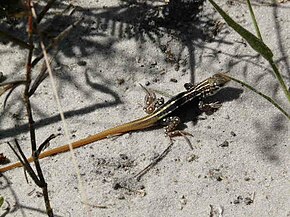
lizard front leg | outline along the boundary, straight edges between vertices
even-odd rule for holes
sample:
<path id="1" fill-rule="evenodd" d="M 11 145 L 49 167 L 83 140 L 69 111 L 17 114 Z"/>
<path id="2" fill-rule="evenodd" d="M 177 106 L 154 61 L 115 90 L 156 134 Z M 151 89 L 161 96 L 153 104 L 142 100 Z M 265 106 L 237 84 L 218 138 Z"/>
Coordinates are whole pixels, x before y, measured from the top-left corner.
<path id="1" fill-rule="evenodd" d="M 156 98 L 156 94 L 152 91 L 149 90 L 142 85 L 140 83 L 140 85 L 146 93 L 145 98 L 143 110 L 148 114 L 150 114 L 154 112 L 156 108 L 157 108 L 164 104 L 164 99 L 163 97 L 159 98 Z"/>
<path id="2" fill-rule="evenodd" d="M 198 105 L 198 106 L 200 110 L 200 111 L 204 112 L 208 115 L 211 115 L 212 114 L 218 109 L 222 106 L 222 104 L 218 102 L 210 103 L 205 103 L 202 101 L 200 101 Z"/>

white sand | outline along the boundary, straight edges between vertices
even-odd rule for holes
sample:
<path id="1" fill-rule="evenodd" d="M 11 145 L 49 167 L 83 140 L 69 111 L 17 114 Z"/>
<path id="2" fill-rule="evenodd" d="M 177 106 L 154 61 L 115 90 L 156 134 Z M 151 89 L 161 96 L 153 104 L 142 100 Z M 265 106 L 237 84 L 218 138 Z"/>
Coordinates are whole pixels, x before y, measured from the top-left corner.
<path id="1" fill-rule="evenodd" d="M 131 177 L 150 163 L 156 154 L 162 152 L 167 146 L 169 141 L 164 137 L 163 130 L 159 128 L 125 135 L 116 138 L 100 141 L 75 151 L 89 204 L 89 216 L 211 216 L 240 216 L 290 216 L 289 153 L 289 122 L 278 110 L 261 97 L 231 81 L 230 86 L 217 97 L 224 103 L 219 111 L 194 123 L 190 121 L 185 123 L 188 131 L 195 136 L 189 139 L 194 146 L 194 151 L 190 149 L 183 138 L 177 138 L 170 153 L 138 182 L 128 183 L 130 188 L 139 190 L 144 187 L 140 194 L 126 189 L 113 190 L 114 182 Z M 126 20 L 121 14 L 129 8 L 121 7 L 116 0 L 104 1 L 77 1 L 73 3 L 89 10 L 75 13 L 76 18 L 81 16 L 86 19 L 69 36 L 63 43 L 57 58 L 58 64 L 54 68 L 59 94 L 71 135 L 72 140 L 77 140 L 99 132 L 105 129 L 143 116 L 142 106 L 144 93 L 138 84 L 150 83 L 149 88 L 173 95 L 184 90 L 183 84 L 192 80 L 198 82 L 217 72 L 229 70 L 231 75 L 247 82 L 269 95 L 290 111 L 286 98 L 273 76 L 269 65 L 260 57 L 232 30 L 225 25 L 212 42 L 202 40 L 200 32 L 208 28 L 209 21 L 222 20 L 207 3 L 203 13 L 202 22 L 195 23 L 190 32 L 173 37 L 161 28 L 162 36 L 156 36 L 155 32 L 143 33 L 144 41 L 137 37 L 138 33 L 128 21 L 133 17 L 133 11 L 128 12 Z M 48 186 L 51 203 L 56 216 L 86 216 L 86 210 L 81 202 L 76 173 L 73 167 L 70 153 L 65 153 L 42 160 L 41 163 Z M 290 68 L 289 64 L 290 40 L 290 2 L 275 7 L 258 4 L 254 7 L 264 40 L 272 50 L 282 72 L 289 81 Z M 22 168 L 4 173 L 0 180 L 0 193 L 10 205 L 11 210 L 7 216 L 46 216 L 43 197 L 39 195 L 40 189 L 31 181 L 26 183 Z M 18 88 L 8 101 L 7 108 L 1 112 L 0 151 L 13 161 L 17 160 L 5 142 L 17 138 L 29 156 L 30 145 L 24 106 L 21 101 L 22 88 Z M 37 139 L 39 143 L 53 133 L 64 132 L 59 119 L 49 80 L 46 79 L 31 99 L 34 111 Z M 0 70 L 11 79 L 24 75 L 24 67 L 26 59 L 26 51 L 14 46 L 0 44 Z M 232 5 L 218 1 L 223 8 L 241 24 L 249 30 L 255 31 L 247 13 L 246 4 L 233 1 Z M 166 63 L 165 58 L 170 58 L 169 50 L 176 59 L 180 56 L 180 71 L 175 70 L 176 64 Z M 65 144 L 65 136 L 60 136 L 52 141 L 50 148 Z M 167 55 L 160 48 L 159 43 L 167 48 Z M 108 206 L 106 210 L 94 207 L 98 205 Z M 120 12 L 119 21 L 112 16 Z M 219 146 L 225 141 L 229 142 L 227 147 Z M 85 66 L 77 65 L 81 61 L 87 61 Z M 0 208 L 0 215 L 6 211 Z M 40 66 L 33 73 L 38 73 Z M 177 83 L 170 81 L 177 78 Z M 123 78 L 125 83 L 119 84 Z"/>

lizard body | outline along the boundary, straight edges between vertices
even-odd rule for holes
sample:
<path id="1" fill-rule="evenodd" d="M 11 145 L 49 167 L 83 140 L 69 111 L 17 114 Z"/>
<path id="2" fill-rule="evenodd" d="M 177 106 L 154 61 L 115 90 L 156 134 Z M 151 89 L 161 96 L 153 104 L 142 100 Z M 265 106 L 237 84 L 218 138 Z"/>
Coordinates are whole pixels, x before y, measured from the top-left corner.
<path id="1" fill-rule="evenodd" d="M 165 104 L 163 99 L 156 99 L 155 94 L 149 91 L 142 86 L 147 92 L 147 96 L 145 99 L 146 107 L 143 109 L 149 114 L 142 118 L 111 128 L 71 143 L 72 147 L 75 148 L 81 147 L 86 145 L 112 136 L 121 135 L 128 132 L 145 129 L 158 124 L 166 125 L 165 130 L 166 135 L 170 137 L 185 135 L 191 135 L 187 133 L 179 130 L 174 130 L 181 120 L 175 116 L 171 117 L 170 115 L 176 110 L 189 102 L 196 100 L 202 102 L 203 99 L 214 94 L 220 90 L 224 85 L 230 81 L 230 78 L 220 72 L 214 75 L 196 85 L 189 83 L 184 84 L 186 91 L 180 93 L 170 99 Z M 39 154 L 39 159 L 60 153 L 70 151 L 68 144 L 45 151 Z M 23 165 L 21 161 L 7 166 L 0 168 L 0 172 L 4 172 Z M 28 162 L 33 162 L 34 158 L 29 156 Z M 158 106 L 155 111 L 156 104 Z"/>

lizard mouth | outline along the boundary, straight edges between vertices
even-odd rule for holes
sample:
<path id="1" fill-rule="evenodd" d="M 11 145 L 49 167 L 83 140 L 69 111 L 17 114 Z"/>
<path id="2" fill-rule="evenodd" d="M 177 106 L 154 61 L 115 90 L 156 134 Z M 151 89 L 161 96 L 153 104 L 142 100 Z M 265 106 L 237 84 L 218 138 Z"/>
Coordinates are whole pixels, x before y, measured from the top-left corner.
<path id="1" fill-rule="evenodd" d="M 224 86 L 232 79 L 229 77 L 224 73 L 218 73 L 214 75 L 211 78 L 213 86 L 223 87 Z"/>

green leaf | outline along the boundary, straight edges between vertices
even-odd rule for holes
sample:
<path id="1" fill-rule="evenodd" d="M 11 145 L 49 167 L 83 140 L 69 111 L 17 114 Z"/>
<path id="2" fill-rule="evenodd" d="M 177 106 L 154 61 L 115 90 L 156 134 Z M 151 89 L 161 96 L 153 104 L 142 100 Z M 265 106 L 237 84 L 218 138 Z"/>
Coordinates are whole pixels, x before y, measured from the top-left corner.
<path id="1" fill-rule="evenodd" d="M 0 196 L 0 207 L 3 205 L 4 201 L 4 197 Z"/>
<path id="2" fill-rule="evenodd" d="M 263 56 L 266 60 L 271 61 L 273 56 L 273 54 L 269 47 L 262 41 L 250 32 L 237 23 L 220 8 L 213 0 L 209 0 L 210 2 L 213 6 L 223 18 L 230 27 L 231 27 L 246 40 L 251 47 Z"/>
<path id="3" fill-rule="evenodd" d="M 259 91 L 252 86 L 242 81 L 228 75 L 225 75 L 225 76 L 234 81 L 246 87 L 252 91 L 258 94 L 264 98 L 272 104 L 279 110 L 290 120 L 290 114 L 287 113 L 275 100 Z"/>

